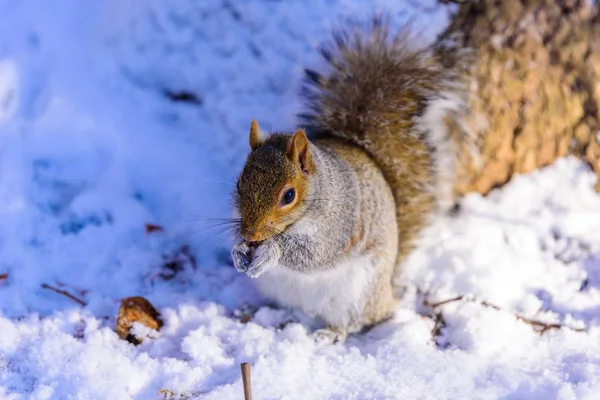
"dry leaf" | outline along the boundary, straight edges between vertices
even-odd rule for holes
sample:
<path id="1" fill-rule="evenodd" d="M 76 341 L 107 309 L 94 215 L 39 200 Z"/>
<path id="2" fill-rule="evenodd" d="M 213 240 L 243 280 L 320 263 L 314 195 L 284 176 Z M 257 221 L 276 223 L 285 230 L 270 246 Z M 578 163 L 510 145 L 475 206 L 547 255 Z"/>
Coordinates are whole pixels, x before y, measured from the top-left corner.
<path id="1" fill-rule="evenodd" d="M 162 327 L 163 323 L 158 312 L 148 300 L 140 296 L 135 296 L 124 299 L 119 310 L 117 321 L 116 331 L 121 339 L 126 340 L 135 345 L 141 344 L 143 338 L 135 335 L 132 329 L 136 323 L 157 331 Z"/>

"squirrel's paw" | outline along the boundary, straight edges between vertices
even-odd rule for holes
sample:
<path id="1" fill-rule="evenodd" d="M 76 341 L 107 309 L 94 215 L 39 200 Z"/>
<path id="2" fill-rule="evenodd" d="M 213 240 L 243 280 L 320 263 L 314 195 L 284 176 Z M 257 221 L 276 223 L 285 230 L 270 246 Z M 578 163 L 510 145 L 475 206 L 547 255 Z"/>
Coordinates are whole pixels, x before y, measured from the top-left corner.
<path id="1" fill-rule="evenodd" d="M 241 241 L 232 248 L 231 254 L 235 268 L 239 271 L 245 273 L 252 278 L 257 278 L 265 272 L 276 267 L 279 259 L 280 253 L 279 249 L 276 244 L 270 242 L 266 242 L 257 247 L 252 248 L 242 241 Z"/>
<path id="2" fill-rule="evenodd" d="M 231 252 L 232 259 L 235 267 L 239 272 L 247 272 L 252 262 L 251 254 L 251 250 L 248 245 L 244 242 L 238 242 L 233 248 Z"/>
<path id="3" fill-rule="evenodd" d="M 274 268 L 277 266 L 277 259 L 278 261 L 277 252 L 275 246 L 265 243 L 260 246 L 255 250 L 253 258 L 248 268 L 245 272 L 252 278 L 257 278 L 265 272 Z"/>
<path id="4" fill-rule="evenodd" d="M 318 345 L 330 345 L 338 343 L 343 343 L 347 337 L 346 333 L 333 329 L 324 328 L 316 330 L 309 335 L 315 342 Z"/>

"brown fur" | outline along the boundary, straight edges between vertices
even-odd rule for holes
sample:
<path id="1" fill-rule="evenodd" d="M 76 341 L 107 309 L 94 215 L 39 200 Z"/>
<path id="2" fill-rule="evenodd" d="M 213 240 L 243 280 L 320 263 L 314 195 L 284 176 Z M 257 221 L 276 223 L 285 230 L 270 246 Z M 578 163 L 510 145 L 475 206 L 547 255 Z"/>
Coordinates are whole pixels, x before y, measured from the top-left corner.
<path id="1" fill-rule="evenodd" d="M 437 66 L 424 50 L 411 49 L 406 31 L 392 37 L 384 20 L 376 18 L 367 32 L 356 29 L 336 34 L 334 47 L 324 47 L 321 52 L 328 63 L 329 71 L 321 75 L 308 70 L 304 93 L 310 110 L 302 116 L 310 132 L 310 143 L 302 129 L 292 135 L 277 133 L 263 139 L 256 121 L 252 122 L 249 140 L 252 151 L 239 178 L 236 198 L 241 217 L 241 238 L 231 251 L 235 267 L 258 279 L 260 289 L 283 305 L 300 307 L 315 313 L 342 335 L 379 322 L 388 317 L 396 305 L 392 281 L 398 265 L 410 251 L 416 238 L 439 208 L 444 176 L 442 168 L 451 157 L 446 133 L 435 124 L 444 117 L 429 119 L 425 117 L 433 102 L 456 90 L 449 82 L 450 73 Z M 288 206 L 281 206 L 281 196 L 289 186 L 296 189 L 296 200 Z M 261 242 L 253 255 L 248 242 Z"/>
<path id="2" fill-rule="evenodd" d="M 431 101 L 441 96 L 443 92 L 453 90 L 448 82 L 449 73 L 437 66 L 426 50 L 413 49 L 408 31 L 404 30 L 394 36 L 389 33 L 389 24 L 383 18 L 375 18 L 366 31 L 358 25 L 336 34 L 334 44 L 321 48 L 321 54 L 329 65 L 329 72 L 322 74 L 307 69 L 303 91 L 310 110 L 300 116 L 313 133 L 312 138 L 335 136 L 347 139 L 365 149 L 378 163 L 391 187 L 395 198 L 397 219 L 400 232 L 399 245 L 401 259 L 409 253 L 416 238 L 437 208 L 436 196 L 437 174 L 434 162 L 437 150 L 418 127 L 416 121 Z"/>
<path id="3" fill-rule="evenodd" d="M 260 129 L 257 121 L 253 119 L 251 123 L 250 133 L 249 138 L 249 142 L 251 150 L 255 150 L 261 146 L 263 139 L 261 135 Z"/>
<path id="4" fill-rule="evenodd" d="M 298 130 L 294 135 L 282 134 L 274 134 L 265 139 L 260 136 L 259 127 L 257 121 L 252 121 L 249 140 L 252 152 L 249 156 L 244 169 L 237 184 L 236 199 L 237 206 L 243 216 L 241 228 L 241 235 L 247 238 L 248 242 L 260 242 L 284 231 L 286 227 L 300 217 L 308 187 L 308 175 L 313 174 L 315 170 L 312 161 L 307 139 L 304 131 Z M 282 190 L 286 187 L 294 188 L 296 193 L 294 201 L 290 205 L 284 206 L 280 205 Z"/>

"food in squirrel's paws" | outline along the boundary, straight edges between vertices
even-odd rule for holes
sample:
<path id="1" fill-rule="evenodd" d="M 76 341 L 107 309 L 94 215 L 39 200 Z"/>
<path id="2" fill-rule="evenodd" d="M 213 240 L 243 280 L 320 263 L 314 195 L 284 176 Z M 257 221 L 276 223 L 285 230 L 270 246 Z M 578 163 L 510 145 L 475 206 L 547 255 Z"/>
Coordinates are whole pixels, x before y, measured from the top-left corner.
<path id="1" fill-rule="evenodd" d="M 248 246 L 248 252 L 247 250 L 246 256 L 251 260 L 253 259 L 257 248 L 260 246 L 261 242 L 246 242 L 247 248 Z"/>

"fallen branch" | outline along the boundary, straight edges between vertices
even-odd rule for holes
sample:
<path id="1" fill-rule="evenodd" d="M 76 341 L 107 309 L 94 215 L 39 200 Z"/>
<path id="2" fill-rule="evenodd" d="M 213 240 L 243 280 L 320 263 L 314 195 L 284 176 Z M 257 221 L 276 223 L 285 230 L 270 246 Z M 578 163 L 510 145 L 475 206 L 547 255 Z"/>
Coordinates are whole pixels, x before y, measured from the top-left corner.
<path id="1" fill-rule="evenodd" d="M 535 329 L 533 330 L 541 335 L 547 332 L 548 330 L 566 328 L 576 332 L 585 332 L 585 328 L 576 328 L 566 325 L 558 323 L 547 323 L 535 320 L 513 312 L 513 315 L 519 320 L 530 325 Z M 453 302 L 463 301 L 474 302 L 484 307 L 491 308 L 498 311 L 503 311 L 510 312 L 496 305 L 483 300 L 478 300 L 467 295 L 460 295 L 453 298 L 433 303 L 425 298 L 422 303 L 427 307 L 434 309 Z M 442 320 L 441 312 L 435 315 L 440 317 L 436 319 L 436 328 L 438 319 Z M 434 328 L 435 331 L 439 334 L 439 329 Z"/>
<path id="2" fill-rule="evenodd" d="M 164 389 L 159 389 L 158 394 L 162 395 L 165 400 L 191 400 L 189 399 L 197 398 L 203 394 L 207 393 L 209 392 L 189 393 L 177 392 L 172 390 Z"/>
<path id="3" fill-rule="evenodd" d="M 558 323 L 547 323 L 531 319 L 521 315 L 517 313 L 514 313 L 515 317 L 523 322 L 533 326 L 535 331 L 543 335 L 547 331 L 553 329 L 557 329 L 566 328 L 576 332 L 585 332 L 585 328 L 577 328 L 562 324 Z M 481 301 L 481 306 L 492 308 L 499 311 L 503 311 L 500 307 L 490 303 L 486 301 Z"/>
<path id="4" fill-rule="evenodd" d="M 87 304 L 86 302 L 78 298 L 66 291 L 61 289 L 59 289 L 44 283 L 44 284 L 41 285 L 42 288 L 50 290 L 69 298 L 70 299 L 85 307 Z"/>
<path id="5" fill-rule="evenodd" d="M 432 329 L 431 334 L 433 338 L 438 338 L 441 334 L 442 329 L 446 327 L 446 325 L 447 325 L 441 312 L 436 312 L 431 318 L 434 322 L 434 326 Z"/>
<path id="6" fill-rule="evenodd" d="M 436 308 L 443 305 L 465 299 L 468 296 L 462 295 L 456 297 L 441 301 L 440 302 L 432 303 L 427 299 L 424 299 L 423 304 L 428 307 L 432 308 Z"/>
<path id="7" fill-rule="evenodd" d="M 246 362 L 241 364 L 242 384 L 243 382 L 244 398 L 246 400 L 252 400 L 251 385 L 251 378 L 250 374 L 251 370 L 250 364 Z"/>

